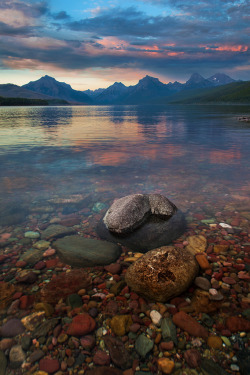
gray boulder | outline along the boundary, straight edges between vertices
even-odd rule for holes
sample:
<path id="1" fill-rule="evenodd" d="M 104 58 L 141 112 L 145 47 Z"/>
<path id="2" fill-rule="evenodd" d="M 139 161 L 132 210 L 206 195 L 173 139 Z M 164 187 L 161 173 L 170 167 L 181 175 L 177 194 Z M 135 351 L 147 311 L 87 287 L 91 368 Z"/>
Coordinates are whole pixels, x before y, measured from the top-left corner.
<path id="1" fill-rule="evenodd" d="M 171 246 L 166 246 L 149 251 L 132 264 L 128 269 L 125 276 L 125 281 L 132 290 L 148 299 L 160 302 L 164 302 L 182 293 L 189 287 L 199 270 L 198 264 L 193 255 L 189 252 L 182 249 Z"/>
<path id="2" fill-rule="evenodd" d="M 103 219 L 104 223 L 108 229 L 112 232 L 117 233 L 127 233 L 132 231 L 136 228 L 140 226 L 150 214 L 150 207 L 149 200 L 147 196 L 142 194 L 132 194 L 134 195 L 129 195 L 116 200 L 113 203 L 106 213 Z"/>
<path id="3" fill-rule="evenodd" d="M 56 240 L 53 244 L 53 246 L 56 250 L 61 260 L 65 263 L 75 267 L 87 267 L 107 265 L 116 261 L 121 254 L 121 250 L 120 246 L 110 242 L 86 238 L 75 235 L 69 236 Z"/>
<path id="4" fill-rule="evenodd" d="M 111 242 L 118 243 L 131 249 L 135 251 L 143 252 L 144 253 L 155 248 L 170 244 L 174 240 L 183 234 L 185 230 L 186 226 L 186 222 L 183 213 L 179 210 L 177 210 L 174 215 L 169 218 L 165 220 L 155 215 L 150 215 L 145 223 L 130 233 L 125 234 L 121 234 L 113 233 L 109 231 L 101 219 L 97 225 L 96 230 L 99 236 L 103 239 Z"/>

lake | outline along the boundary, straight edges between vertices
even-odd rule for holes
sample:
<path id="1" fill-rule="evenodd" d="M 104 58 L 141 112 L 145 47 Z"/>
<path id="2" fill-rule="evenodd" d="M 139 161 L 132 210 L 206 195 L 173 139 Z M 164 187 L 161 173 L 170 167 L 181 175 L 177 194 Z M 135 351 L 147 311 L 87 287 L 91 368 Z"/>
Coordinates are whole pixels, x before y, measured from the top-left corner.
<path id="1" fill-rule="evenodd" d="M 209 203 L 215 210 L 221 210 L 227 203 L 242 202 L 249 191 L 249 140 L 250 128 L 249 124 L 237 121 L 239 116 L 249 114 L 249 107 L 214 106 L 82 106 L 68 107 L 0 107 L 0 146 L 1 180 L 0 195 L 1 200 L 10 204 L 20 201 L 32 207 L 47 204 L 50 199 L 69 199 L 71 195 L 81 194 L 88 197 L 87 203 L 91 205 L 100 202 L 108 205 L 114 198 L 136 192 L 155 192 L 164 194 L 180 206 L 191 209 L 197 205 L 201 210 Z"/>

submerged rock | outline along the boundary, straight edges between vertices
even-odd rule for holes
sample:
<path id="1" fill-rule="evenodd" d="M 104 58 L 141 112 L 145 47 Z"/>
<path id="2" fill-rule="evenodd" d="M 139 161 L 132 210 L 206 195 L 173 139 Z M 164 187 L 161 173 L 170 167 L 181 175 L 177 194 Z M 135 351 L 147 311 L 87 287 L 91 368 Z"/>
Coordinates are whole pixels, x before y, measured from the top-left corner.
<path id="1" fill-rule="evenodd" d="M 198 272 L 199 268 L 197 263 L 193 255 L 187 251 L 169 246 L 165 246 L 150 251 L 141 257 L 130 266 L 127 271 L 125 276 L 125 280 L 130 288 L 137 293 L 142 295 L 149 299 L 161 302 L 165 302 L 169 299 L 180 294 L 186 290 L 189 286 Z"/>
<path id="2" fill-rule="evenodd" d="M 121 235 L 122 234 L 112 233 L 110 230 L 109 232 L 102 219 L 98 224 L 96 229 L 98 234 L 101 238 L 114 243 L 119 243 L 135 251 L 143 252 L 144 253 L 155 248 L 169 244 L 175 239 L 177 238 L 185 231 L 186 225 L 185 219 L 183 213 L 179 210 L 177 210 L 174 215 L 164 221 L 161 217 L 154 215 L 150 215 L 144 223 L 138 228 L 133 231 L 133 232 Z"/>
<path id="3" fill-rule="evenodd" d="M 68 236 L 58 240 L 53 243 L 53 247 L 57 250 L 59 256 L 63 262 L 72 266 L 77 267 L 87 267 L 105 265 L 115 262 L 121 253 L 121 248 L 117 245 L 113 243 L 105 241 L 98 240 L 86 238 L 78 236 Z"/>
<path id="4" fill-rule="evenodd" d="M 76 233 L 75 229 L 60 225 L 58 225 L 54 224 L 56 225 L 51 225 L 49 226 L 43 231 L 42 236 L 42 240 L 49 240 L 54 238 L 58 238 L 70 235 Z"/>

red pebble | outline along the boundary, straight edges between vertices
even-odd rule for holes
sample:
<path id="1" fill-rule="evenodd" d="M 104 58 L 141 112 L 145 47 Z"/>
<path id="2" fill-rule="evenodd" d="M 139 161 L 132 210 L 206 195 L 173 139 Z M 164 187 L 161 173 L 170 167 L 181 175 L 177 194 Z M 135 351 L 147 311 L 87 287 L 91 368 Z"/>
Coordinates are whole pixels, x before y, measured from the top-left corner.
<path id="1" fill-rule="evenodd" d="M 189 333 L 190 335 L 198 337 L 207 338 L 208 336 L 208 331 L 200 324 L 193 318 L 183 311 L 180 311 L 173 316 L 173 323 L 183 330 Z"/>
<path id="2" fill-rule="evenodd" d="M 39 361 L 39 369 L 40 371 L 44 371 L 50 374 L 54 373 L 60 369 L 60 364 L 58 360 L 57 359 L 45 358 L 44 358 Z"/>
<path id="3" fill-rule="evenodd" d="M 96 322 L 95 321 L 89 314 L 85 313 L 84 313 L 74 317 L 72 322 L 69 326 L 68 331 L 67 329 L 67 334 L 74 336 L 81 336 L 85 335 L 94 330 L 96 326 Z"/>
<path id="4" fill-rule="evenodd" d="M 17 292 L 13 295 L 12 299 L 14 300 L 18 299 L 22 296 L 22 292 Z"/>
<path id="5" fill-rule="evenodd" d="M 247 320 L 241 317 L 228 317 L 226 321 L 226 325 L 229 330 L 234 333 L 240 331 L 249 332 L 250 330 L 250 321 Z"/>
<path id="6" fill-rule="evenodd" d="M 161 351 L 164 351 L 173 350 L 174 346 L 174 345 L 173 341 L 168 341 L 170 342 L 162 342 L 160 343 L 160 347 Z"/>
<path id="7" fill-rule="evenodd" d="M 22 268 L 26 266 L 28 264 L 24 261 L 20 260 L 18 261 L 17 261 L 15 265 L 16 265 L 17 268 Z"/>
<path id="8" fill-rule="evenodd" d="M 54 259 L 46 260 L 46 268 L 53 268 L 57 265 L 58 261 L 58 259 L 56 258 Z"/>

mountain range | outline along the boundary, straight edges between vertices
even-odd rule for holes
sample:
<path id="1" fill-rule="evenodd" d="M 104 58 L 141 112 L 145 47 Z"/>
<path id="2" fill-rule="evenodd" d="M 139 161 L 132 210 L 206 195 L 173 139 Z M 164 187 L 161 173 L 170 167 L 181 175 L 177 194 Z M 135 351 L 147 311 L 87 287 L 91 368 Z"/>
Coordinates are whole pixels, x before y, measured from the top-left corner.
<path id="1" fill-rule="evenodd" d="M 235 84 L 239 82 L 222 73 L 218 73 L 206 79 L 197 73 L 193 73 L 186 83 L 175 82 L 163 83 L 158 79 L 147 75 L 139 81 L 136 85 L 127 87 L 122 82 L 116 82 L 105 89 L 101 88 L 96 90 L 89 90 L 81 91 L 75 90 L 68 84 L 58 81 L 54 78 L 46 75 L 36 81 L 32 81 L 26 84 L 21 87 L 16 85 L 9 84 L 5 85 L 0 85 L 0 96 L 7 97 L 19 97 L 33 99 L 40 99 L 49 101 L 57 99 L 61 100 L 63 105 L 64 103 L 80 105 L 99 104 L 136 104 L 159 103 L 168 103 L 172 101 L 185 100 L 190 97 L 204 93 L 204 90 L 215 89 L 214 94 L 219 87 L 231 84 Z"/>

